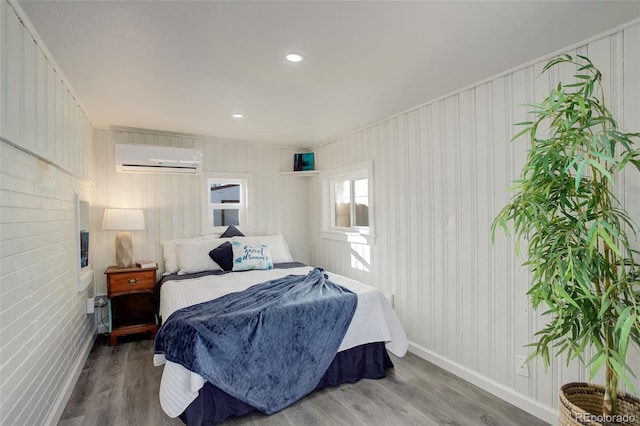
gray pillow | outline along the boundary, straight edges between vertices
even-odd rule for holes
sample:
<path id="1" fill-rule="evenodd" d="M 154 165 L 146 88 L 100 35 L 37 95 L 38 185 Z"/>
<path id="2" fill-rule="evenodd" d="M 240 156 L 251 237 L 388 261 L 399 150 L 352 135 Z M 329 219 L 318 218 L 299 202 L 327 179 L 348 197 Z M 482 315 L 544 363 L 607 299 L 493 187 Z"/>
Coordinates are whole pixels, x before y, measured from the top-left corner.
<path id="1" fill-rule="evenodd" d="M 233 253 L 232 246 L 230 242 L 225 242 L 219 246 L 209 252 L 211 259 L 219 265 L 222 270 L 227 271 L 231 271 L 233 268 Z"/>
<path id="2" fill-rule="evenodd" d="M 220 237 L 221 238 L 230 238 L 236 236 L 241 237 L 245 235 L 239 231 L 234 225 L 229 225 L 227 229 L 225 231 Z"/>

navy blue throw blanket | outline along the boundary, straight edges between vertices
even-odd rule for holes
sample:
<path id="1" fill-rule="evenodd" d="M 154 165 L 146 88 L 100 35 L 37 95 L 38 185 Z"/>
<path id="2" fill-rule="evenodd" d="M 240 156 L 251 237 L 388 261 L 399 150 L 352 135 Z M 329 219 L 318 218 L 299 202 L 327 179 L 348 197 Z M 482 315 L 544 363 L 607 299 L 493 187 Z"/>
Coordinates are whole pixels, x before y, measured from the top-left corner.
<path id="1" fill-rule="evenodd" d="M 355 312 L 358 297 L 348 290 L 330 282 L 322 269 L 316 268 L 307 275 L 292 275 L 255 285 L 242 292 L 229 294 L 217 299 L 177 310 L 168 318 L 157 334 L 154 352 L 199 374 L 225 392 L 267 414 L 279 411 L 313 391 L 334 358 Z"/>

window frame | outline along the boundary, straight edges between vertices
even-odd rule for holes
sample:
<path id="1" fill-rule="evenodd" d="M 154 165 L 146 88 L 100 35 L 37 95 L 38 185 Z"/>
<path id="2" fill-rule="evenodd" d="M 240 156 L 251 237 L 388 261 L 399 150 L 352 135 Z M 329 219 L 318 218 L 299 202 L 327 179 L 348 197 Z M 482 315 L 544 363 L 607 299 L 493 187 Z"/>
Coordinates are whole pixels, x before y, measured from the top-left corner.
<path id="1" fill-rule="evenodd" d="M 373 197 L 373 164 L 372 160 L 336 169 L 322 172 L 320 176 L 322 188 L 322 205 L 323 217 L 322 230 L 320 233 L 321 238 L 334 240 L 372 245 L 375 243 L 374 222 L 373 208 L 374 204 Z M 354 182 L 361 179 L 367 179 L 368 217 L 369 227 L 359 226 L 341 227 L 335 226 L 335 182 L 349 180 L 352 189 L 350 197 L 351 199 L 351 224 L 355 214 L 354 205 L 355 195 L 353 190 Z"/>
<path id="2" fill-rule="evenodd" d="M 202 174 L 203 190 L 202 234 L 222 233 L 227 229 L 227 225 L 221 226 L 214 226 L 213 216 L 214 210 L 239 209 L 238 218 L 239 222 L 238 229 L 248 229 L 248 224 L 249 216 L 248 211 L 249 205 L 248 196 L 251 183 L 251 175 L 242 173 L 215 173 L 210 172 Z M 240 184 L 240 203 L 211 203 L 211 183 L 222 184 Z"/>

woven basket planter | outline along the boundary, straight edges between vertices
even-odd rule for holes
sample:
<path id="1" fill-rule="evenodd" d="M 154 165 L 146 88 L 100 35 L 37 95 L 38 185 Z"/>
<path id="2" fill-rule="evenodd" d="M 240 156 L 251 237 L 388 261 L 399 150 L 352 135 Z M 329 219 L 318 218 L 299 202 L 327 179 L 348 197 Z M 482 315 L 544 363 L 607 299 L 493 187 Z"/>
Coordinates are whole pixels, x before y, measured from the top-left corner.
<path id="1" fill-rule="evenodd" d="M 604 387 L 597 385 L 586 383 L 569 383 L 561 387 L 560 392 L 559 426 L 578 425 L 640 425 L 640 399 L 636 398 L 635 396 L 619 392 L 617 401 L 618 407 L 616 415 L 607 418 L 603 418 L 602 413 L 602 405 L 604 394 Z"/>

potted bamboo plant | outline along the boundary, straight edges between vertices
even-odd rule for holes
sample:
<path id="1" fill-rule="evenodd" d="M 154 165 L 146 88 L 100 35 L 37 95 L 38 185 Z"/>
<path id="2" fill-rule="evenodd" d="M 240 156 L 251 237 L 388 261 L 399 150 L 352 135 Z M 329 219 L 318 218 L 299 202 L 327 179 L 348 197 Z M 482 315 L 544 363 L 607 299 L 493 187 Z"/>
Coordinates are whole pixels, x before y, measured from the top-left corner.
<path id="1" fill-rule="evenodd" d="M 566 55 L 549 61 L 542 73 L 558 66 L 570 66 L 576 68 L 575 83 L 559 84 L 541 104 L 527 104 L 533 119 L 516 125 L 525 126 L 511 140 L 525 138 L 530 144 L 526 161 L 519 178 L 514 184 L 515 195 L 492 222 L 492 238 L 500 228 L 510 235 L 509 222 L 518 241 L 526 241 L 526 265 L 532 273 L 528 295 L 534 308 L 542 307 L 549 323 L 536 333 L 529 359 L 541 356 L 547 368 L 552 357 L 565 354 L 568 362 L 578 357 L 590 368 L 590 380 L 604 367 L 605 385 L 569 384 L 561 388 L 560 424 L 578 424 L 585 420 L 602 420 L 606 423 L 623 423 L 631 417 L 640 423 L 640 400 L 628 393 L 621 393 L 620 388 L 624 383 L 630 391 L 637 394 L 630 379 L 634 374 L 632 366 L 627 364 L 627 351 L 640 347 L 640 257 L 634 248 L 638 228 L 613 193 L 616 175 L 623 169 L 630 166 L 640 170 L 640 150 L 633 145 L 640 139 L 640 133 L 626 133 L 619 129 L 616 121 L 605 105 L 600 73 L 587 57 Z"/>

